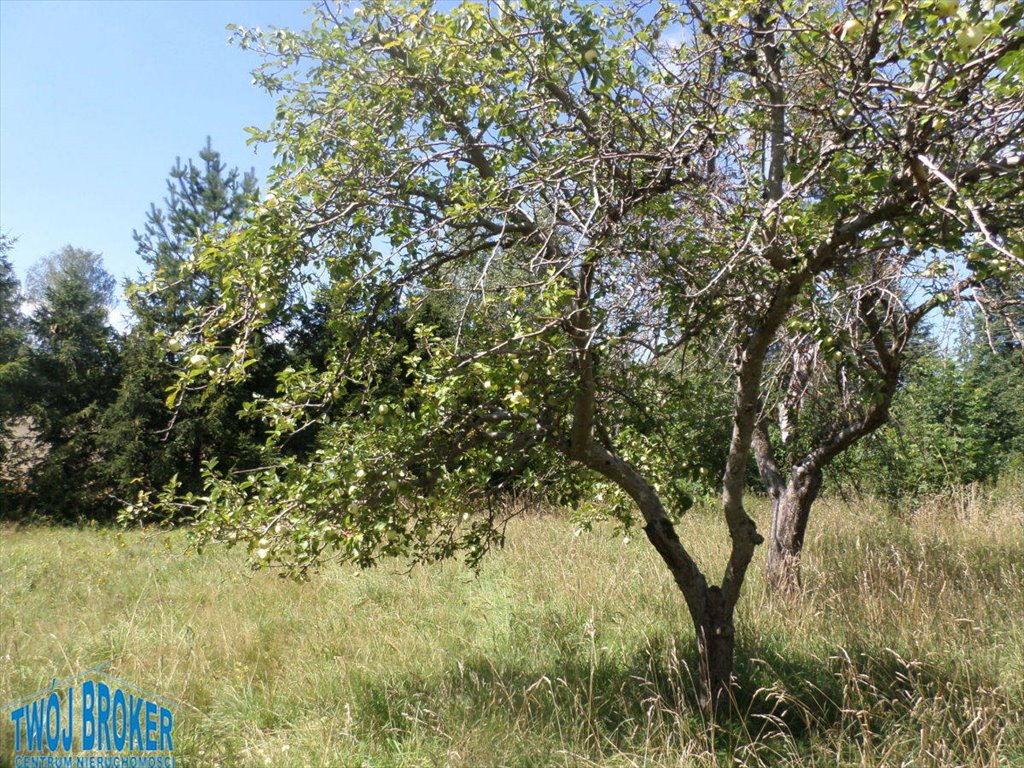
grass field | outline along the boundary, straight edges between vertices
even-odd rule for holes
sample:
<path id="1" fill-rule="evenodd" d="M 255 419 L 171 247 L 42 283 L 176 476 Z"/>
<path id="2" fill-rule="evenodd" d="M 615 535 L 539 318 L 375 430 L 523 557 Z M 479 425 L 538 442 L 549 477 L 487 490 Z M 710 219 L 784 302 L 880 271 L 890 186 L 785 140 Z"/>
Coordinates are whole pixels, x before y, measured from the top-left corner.
<path id="1" fill-rule="evenodd" d="M 400 563 L 365 573 L 333 565 L 303 585 L 246 570 L 240 552 L 214 548 L 200 555 L 186 553 L 184 535 L 30 527 L 0 529 L 0 703 L 12 700 L 58 679 L 110 660 L 114 674 L 180 702 L 175 743 L 179 766 L 441 766 L 828 765 L 885 766 L 1024 765 L 1024 485 L 1017 483 L 963 503 L 936 501 L 909 518 L 895 519 L 873 503 L 821 503 L 812 521 L 806 570 L 807 596 L 797 605 L 769 599 L 759 573 L 749 582 L 738 622 L 740 669 L 745 685 L 732 718 L 713 726 L 702 721 L 691 698 L 692 632 L 679 596 L 641 534 L 626 542 L 609 528 L 574 537 L 571 523 L 553 514 L 520 519 L 510 527 L 507 547 L 489 558 L 478 577 L 456 564 L 404 571 Z M 694 510 L 679 527 L 704 565 L 724 562 L 724 532 L 712 513 Z M 0 729 L 0 766 L 11 759 L 11 725 L 7 716 Z"/>

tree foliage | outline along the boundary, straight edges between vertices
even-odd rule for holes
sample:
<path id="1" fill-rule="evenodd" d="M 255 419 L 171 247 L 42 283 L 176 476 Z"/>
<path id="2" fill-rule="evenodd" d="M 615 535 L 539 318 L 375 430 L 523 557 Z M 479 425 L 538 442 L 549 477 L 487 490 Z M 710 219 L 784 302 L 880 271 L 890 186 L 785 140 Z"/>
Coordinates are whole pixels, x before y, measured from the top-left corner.
<path id="1" fill-rule="evenodd" d="M 6 234 L 0 232 L 0 501 L 9 506 L 15 501 L 7 498 L 9 490 L 6 483 L 9 479 L 8 448 L 12 435 L 13 421 L 21 411 L 25 387 L 27 364 L 24 321 L 19 310 L 21 299 L 20 286 L 8 256 L 15 240 Z"/>
<path id="2" fill-rule="evenodd" d="M 115 507 L 97 470 L 100 450 L 97 441 L 101 412 L 114 398 L 120 374 L 117 335 L 107 320 L 116 281 L 103 268 L 101 258 L 96 252 L 66 246 L 38 264 L 29 275 L 30 294 L 35 306 L 27 324 L 31 342 L 30 374 L 31 394 L 25 410 L 45 447 L 45 454 L 32 470 L 29 494 L 22 502 L 64 519 L 112 516 Z"/>
<path id="3" fill-rule="evenodd" d="M 8 254 L 15 241 L 5 234 L 0 233 L 0 424 L 14 412 L 15 393 L 19 389 L 17 382 L 21 377 L 20 370 L 22 366 L 24 347 L 24 324 L 19 308 L 21 301 L 20 286 L 9 258 Z"/>
<path id="4" fill-rule="evenodd" d="M 989 301 L 983 279 L 1020 277 L 1021 3 L 951 9 L 949 3 L 856 3 L 846 8 L 800 4 L 624 3 L 606 6 L 524 0 L 437 10 L 424 3 L 371 2 L 349 18 L 323 4 L 306 32 L 239 30 L 239 40 L 269 56 L 256 79 L 281 98 L 276 121 L 254 137 L 273 143 L 280 160 L 263 204 L 238 229 L 206 242 L 194 267 L 217 278 L 217 299 L 193 314 L 179 390 L 244 378 L 262 326 L 298 313 L 311 296 L 326 297 L 333 343 L 321 362 L 282 371 L 276 396 L 258 398 L 250 409 L 267 424 L 269 460 L 244 475 L 209 469 L 203 494 L 163 500 L 202 510 L 201 534 L 246 542 L 255 562 L 302 571 L 331 555 L 368 565 L 389 554 L 424 560 L 464 553 L 473 563 L 502 536 L 501 476 L 533 489 L 587 470 L 623 522 L 638 517 L 688 604 L 706 667 L 709 701 L 722 699 L 731 674 L 734 612 L 760 534 L 743 504 L 751 445 L 786 324 L 847 309 L 857 321 L 842 355 L 865 365 L 889 387 L 913 320 L 951 300 Z M 635 425 L 636 403 L 664 424 L 689 402 L 667 396 L 690 361 L 718 354 L 728 361 L 734 389 L 721 465 L 722 511 L 731 540 L 719 579 L 702 572 L 672 527 L 690 503 L 676 482 L 686 476 L 687 450 Z M 439 298 L 456 310 L 454 330 L 418 320 L 411 340 L 393 329 L 396 312 L 410 318 Z M 315 428 L 315 450 L 300 458 L 286 452 L 289 439 Z M 867 373 L 853 391 L 868 396 L 855 419 L 868 417 L 877 388 Z M 846 447 L 841 419 L 826 429 L 823 446 Z"/>
<path id="5" fill-rule="evenodd" d="M 893 403 L 893 418 L 889 424 L 839 462 L 835 479 L 837 486 L 884 499 L 896 510 L 903 510 L 931 494 L 949 491 L 962 485 L 995 481 L 1024 467 L 1024 357 L 1019 344 L 1002 322 L 975 316 L 968 333 L 952 351 L 941 351 L 934 343 L 922 344 L 908 362 L 905 376 Z"/>
<path id="6" fill-rule="evenodd" d="M 259 442 L 252 424 L 238 417 L 243 403 L 251 396 L 252 386 L 231 387 L 203 399 L 190 399 L 172 413 L 166 405 L 167 393 L 174 381 L 174 369 L 183 360 L 176 336 L 192 308 L 211 302 L 217 293 L 206 273 L 188 269 L 195 239 L 236 224 L 257 195 L 255 175 L 227 169 L 209 139 L 197 158 L 183 165 L 178 158 L 170 172 L 163 207 L 151 206 L 142 232 L 135 231 L 136 249 L 148 272 L 128 290 L 133 326 L 125 341 L 123 356 L 124 376 L 115 401 L 104 413 L 101 440 L 106 456 L 102 470 L 121 499 L 129 499 L 141 487 L 158 488 L 175 478 L 188 488 L 197 489 L 202 463 L 216 457 L 226 466 L 255 459 Z M 146 292 L 142 281 L 156 277 L 170 288 L 160 292 Z"/>
<path id="7" fill-rule="evenodd" d="M 153 331 L 173 331 L 182 325 L 190 307 L 209 302 L 214 293 L 205 274 L 184 268 L 192 254 L 192 247 L 197 238 L 239 221 L 245 210 L 258 196 L 257 180 L 253 172 L 241 173 L 237 168 L 227 169 L 208 136 L 206 144 L 198 154 L 198 162 L 191 159 L 183 166 L 179 157 L 171 169 L 166 184 L 167 194 L 161 207 L 151 204 L 142 230 L 133 232 L 137 252 L 148 269 L 143 281 L 155 275 L 174 288 L 157 293 L 135 292 L 132 308 L 137 317 Z"/>

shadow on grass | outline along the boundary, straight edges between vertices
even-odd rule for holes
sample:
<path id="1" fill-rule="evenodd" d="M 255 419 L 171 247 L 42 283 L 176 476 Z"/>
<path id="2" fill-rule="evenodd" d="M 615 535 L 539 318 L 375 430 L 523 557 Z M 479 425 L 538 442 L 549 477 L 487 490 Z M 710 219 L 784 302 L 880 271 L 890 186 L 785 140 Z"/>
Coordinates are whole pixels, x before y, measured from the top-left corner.
<path id="1" fill-rule="evenodd" d="M 912 663 L 883 648 L 846 649 L 821 660 L 800 650 L 783 636 L 762 635 L 756 643 L 741 641 L 737 649 L 737 675 L 742 682 L 733 708 L 712 728 L 703 720 L 696 702 L 693 670 L 698 669 L 691 638 L 662 635 L 618 649 L 604 649 L 596 639 L 536 638 L 536 656 L 522 637 L 503 654 L 477 655 L 439 665 L 425 675 L 367 673 L 351 679 L 352 741 L 371 765 L 481 765 L 524 766 L 605 763 L 619 754 L 622 765 L 684 763 L 678 755 L 716 755 L 723 764 L 759 765 L 825 763 L 820 744 L 851 750 L 851 763 L 865 734 L 881 741 L 889 730 L 911 733 L 920 730 L 918 705 L 929 698 L 941 699 L 991 686 L 991 681 L 978 680 L 967 666 Z M 942 728 L 950 733 L 971 733 L 968 720 L 977 714 L 976 708 L 948 706 Z M 199 743 L 184 742 L 177 756 L 182 765 L 207 765 Z M 227 751 L 234 755 L 222 765 L 253 765 L 240 742 Z M 959 742 L 957 754 L 978 754 L 979 746 Z M 1021 701 L 1000 703 L 1007 721 Z M 0 768 L 10 765 L 9 743 L 0 753 Z M 458 750 L 458 759 L 450 759 L 449 748 Z M 1006 745 L 1004 758 L 1013 750 L 1012 741 Z"/>
<path id="2" fill-rule="evenodd" d="M 381 742 L 383 736 L 392 749 L 400 749 L 405 742 L 421 740 L 425 732 L 458 742 L 460 733 L 524 734 L 516 751 L 535 749 L 521 756 L 525 765 L 551 753 L 583 755 L 595 761 L 617 752 L 629 753 L 701 739 L 706 751 L 724 756 L 755 743 L 783 743 L 791 756 L 810 753 L 813 743 L 854 741 L 866 732 L 883 739 L 888 729 L 913 725 L 915 703 L 930 697 L 949 696 L 954 685 L 973 690 L 980 684 L 962 669 L 905 661 L 893 652 L 877 648 L 844 649 L 823 660 L 798 650 L 781 638 L 770 637 L 755 646 L 740 643 L 737 649 L 737 675 L 741 682 L 733 707 L 711 727 L 702 717 L 696 701 L 695 670 L 699 669 L 691 638 L 660 637 L 618 655 L 592 648 L 590 654 L 562 652 L 543 661 L 477 656 L 453 663 L 436 675 L 384 679 L 367 677 L 357 681 L 354 706 L 360 738 Z M 951 727 L 967 727 L 967 713 L 962 723 L 950 722 Z M 500 764 L 516 764 L 505 756 Z"/>

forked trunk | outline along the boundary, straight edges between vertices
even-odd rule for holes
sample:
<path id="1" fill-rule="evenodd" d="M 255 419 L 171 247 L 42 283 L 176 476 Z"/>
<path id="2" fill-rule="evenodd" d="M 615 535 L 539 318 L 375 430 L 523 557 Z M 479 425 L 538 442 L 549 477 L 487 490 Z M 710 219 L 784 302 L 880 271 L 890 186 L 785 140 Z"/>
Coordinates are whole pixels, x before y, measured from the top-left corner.
<path id="1" fill-rule="evenodd" d="M 668 565 L 684 598 L 695 629 L 699 666 L 697 677 L 698 700 L 705 717 L 713 719 L 730 700 L 735 678 L 733 666 L 734 650 L 733 612 L 720 587 L 708 585 L 706 580 L 682 549 L 673 527 L 666 518 L 646 525 L 645 531 L 650 541 Z"/>
<path id="2" fill-rule="evenodd" d="M 804 471 L 799 468 L 792 473 L 788 483 L 773 500 L 772 519 L 768 544 L 766 575 L 771 589 L 778 594 L 789 595 L 797 593 L 802 589 L 801 572 L 801 559 L 803 544 L 811 507 L 816 499 L 822 483 L 822 473 L 818 471 Z"/>

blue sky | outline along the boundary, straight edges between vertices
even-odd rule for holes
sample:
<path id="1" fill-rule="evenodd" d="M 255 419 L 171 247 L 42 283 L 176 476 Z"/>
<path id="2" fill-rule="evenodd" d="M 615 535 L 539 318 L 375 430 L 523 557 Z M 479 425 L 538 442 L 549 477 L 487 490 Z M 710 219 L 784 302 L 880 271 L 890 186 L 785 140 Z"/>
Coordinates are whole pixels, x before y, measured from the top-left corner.
<path id="1" fill-rule="evenodd" d="M 209 135 L 229 166 L 254 167 L 261 179 L 270 165 L 269 150 L 246 147 L 245 125 L 266 125 L 275 113 L 272 98 L 251 84 L 250 70 L 260 62 L 256 55 L 229 44 L 226 25 L 304 27 L 306 0 L 177 0 L 172 2 L 114 1 L 0 0 L 0 230 L 19 238 L 10 256 L 21 279 L 39 258 L 67 244 L 102 252 L 107 269 L 119 279 L 136 274 L 141 264 L 134 252 L 132 230 L 142 228 L 149 204 L 163 199 L 167 175 L 176 158 L 195 157 Z"/>

